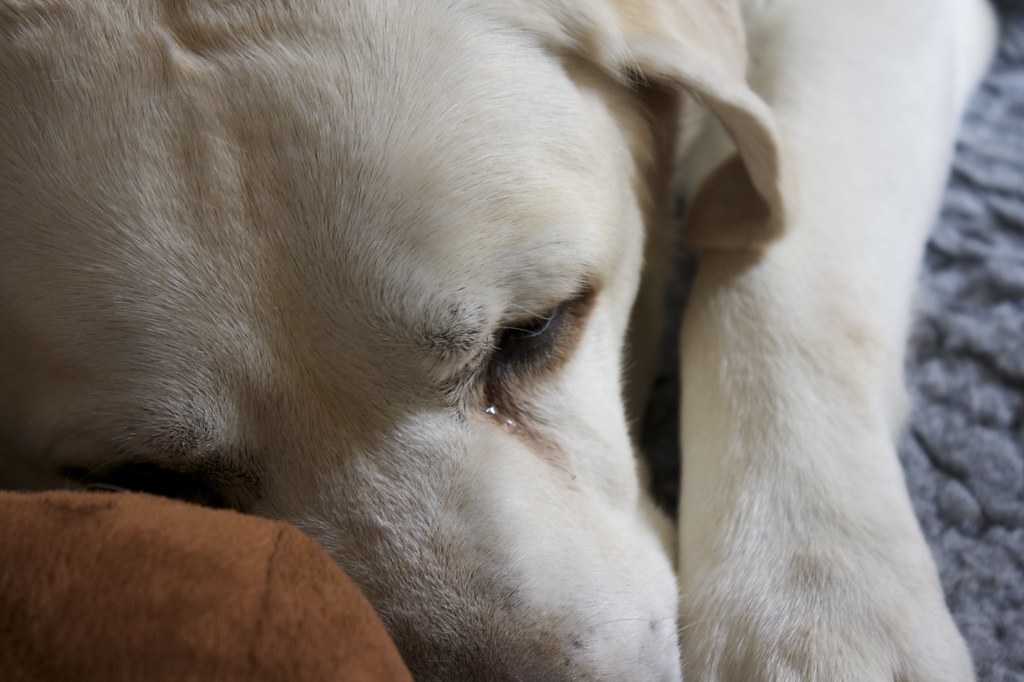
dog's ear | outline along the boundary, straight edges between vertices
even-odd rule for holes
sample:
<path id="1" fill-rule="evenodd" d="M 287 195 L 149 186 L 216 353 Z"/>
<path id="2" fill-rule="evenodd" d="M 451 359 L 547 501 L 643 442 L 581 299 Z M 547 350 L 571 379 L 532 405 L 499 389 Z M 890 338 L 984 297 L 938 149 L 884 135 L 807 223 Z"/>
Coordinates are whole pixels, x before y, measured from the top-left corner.
<path id="1" fill-rule="evenodd" d="M 719 121 L 734 143 L 737 151 L 709 175 L 690 199 L 684 230 L 686 244 L 701 249 L 751 248 L 761 246 L 779 235 L 785 227 L 788 190 L 781 142 L 768 107 L 745 83 L 746 49 L 741 17 L 734 0 L 517 0 L 511 4 L 521 21 L 538 34 L 554 49 L 580 55 L 626 85 L 690 95 Z"/>

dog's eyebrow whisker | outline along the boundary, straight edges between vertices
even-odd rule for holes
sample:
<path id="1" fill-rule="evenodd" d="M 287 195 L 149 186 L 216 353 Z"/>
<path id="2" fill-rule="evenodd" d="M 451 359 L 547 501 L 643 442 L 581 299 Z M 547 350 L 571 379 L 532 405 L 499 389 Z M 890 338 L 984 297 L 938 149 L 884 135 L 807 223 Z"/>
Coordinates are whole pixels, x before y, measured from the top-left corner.
<path id="1" fill-rule="evenodd" d="M 515 331 L 524 333 L 529 333 L 533 330 L 514 326 L 508 326 L 503 328 L 508 331 Z M 546 317 L 542 319 L 547 319 Z"/>
<path id="2" fill-rule="evenodd" d="M 550 308 L 543 311 L 550 314 L 546 316 L 543 314 L 533 312 L 524 307 L 511 302 L 508 307 L 517 309 L 531 318 L 548 320 L 552 317 Z"/>
<path id="3" fill-rule="evenodd" d="M 718 619 L 710 618 L 705 618 L 683 625 L 678 628 L 678 632 L 682 632 L 686 630 L 703 624 L 710 623 L 718 622 Z"/>
<path id="4" fill-rule="evenodd" d="M 654 619 L 641 617 L 627 617 L 604 620 L 596 622 L 588 622 L 586 626 L 592 628 L 598 628 L 622 623 L 633 622 L 639 622 L 656 624 L 673 623 L 677 620 L 674 616 Z"/>

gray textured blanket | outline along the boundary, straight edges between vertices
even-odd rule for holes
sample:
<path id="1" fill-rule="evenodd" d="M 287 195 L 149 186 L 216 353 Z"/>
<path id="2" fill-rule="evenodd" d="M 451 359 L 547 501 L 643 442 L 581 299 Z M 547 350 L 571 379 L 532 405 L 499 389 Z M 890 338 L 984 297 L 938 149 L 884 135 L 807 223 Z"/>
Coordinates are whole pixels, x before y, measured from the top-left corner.
<path id="1" fill-rule="evenodd" d="M 972 651 L 980 681 L 1024 681 L 1024 0 L 997 1 L 1003 30 L 997 60 L 967 114 L 941 216 L 928 248 L 921 279 L 920 314 L 909 343 L 907 379 L 914 406 L 900 449 L 914 505 L 937 562 L 950 607 Z M 645 424 L 644 447 L 651 456 L 655 490 L 668 506 L 675 503 L 676 463 L 671 456 L 676 438 L 674 366 L 666 366 L 657 384 L 654 404 Z"/>
<path id="2" fill-rule="evenodd" d="M 1012 0 L 1000 4 L 1003 23 L 999 57 L 967 113 L 942 215 L 928 248 L 922 280 L 921 316 L 909 343 L 908 382 L 915 406 L 900 449 L 916 509 L 937 561 L 949 604 L 973 652 L 980 680 L 1024 680 L 1024 1 Z"/>

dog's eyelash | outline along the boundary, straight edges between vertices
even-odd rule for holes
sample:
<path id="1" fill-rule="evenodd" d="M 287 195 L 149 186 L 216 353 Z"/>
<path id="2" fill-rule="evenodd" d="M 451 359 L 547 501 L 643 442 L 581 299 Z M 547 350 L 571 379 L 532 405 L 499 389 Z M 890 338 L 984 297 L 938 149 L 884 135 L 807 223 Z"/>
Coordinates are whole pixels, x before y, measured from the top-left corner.
<path id="1" fill-rule="evenodd" d="M 538 339 L 546 334 L 552 327 L 557 325 L 561 317 L 566 311 L 563 305 L 543 316 L 538 316 L 532 319 L 512 325 L 507 326 L 503 328 L 500 336 L 495 345 L 496 350 L 500 351 L 507 348 L 513 343 L 525 339 Z"/>
<path id="2" fill-rule="evenodd" d="M 495 349 L 489 357 L 492 379 L 507 379 L 509 374 L 538 369 L 545 369 L 568 352 L 563 348 L 579 328 L 585 318 L 595 296 L 593 289 L 588 288 L 543 314 L 530 316 L 520 321 L 504 326 L 495 337 Z"/>
<path id="3" fill-rule="evenodd" d="M 523 379 L 552 370 L 568 357 L 585 321 L 596 294 L 592 287 L 587 287 L 571 298 L 541 314 L 531 313 L 526 309 L 515 306 L 525 313 L 523 317 L 496 330 L 488 347 L 482 349 L 477 361 L 467 363 L 461 371 L 438 384 L 437 389 L 442 401 L 453 408 L 470 406 L 478 398 L 485 400 L 490 405 L 496 401 L 508 401 L 517 393 Z"/>
<path id="4" fill-rule="evenodd" d="M 503 327 L 494 341 L 495 349 L 491 357 L 491 363 L 519 370 L 540 365 L 557 347 L 567 320 L 571 301 L 561 305 L 544 315 L 537 316 L 527 320 Z"/>

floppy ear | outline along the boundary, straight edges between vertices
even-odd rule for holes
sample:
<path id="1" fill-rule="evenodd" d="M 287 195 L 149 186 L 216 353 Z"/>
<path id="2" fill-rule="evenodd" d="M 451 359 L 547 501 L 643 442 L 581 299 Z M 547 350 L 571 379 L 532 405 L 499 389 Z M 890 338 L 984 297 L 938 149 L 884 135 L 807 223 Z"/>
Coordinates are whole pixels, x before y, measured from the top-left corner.
<path id="1" fill-rule="evenodd" d="M 746 84 L 746 48 L 740 13 L 734 0 L 524 0 L 514 3 L 521 20 L 544 37 L 555 50 L 567 50 L 583 56 L 624 84 L 690 95 L 720 122 L 735 144 L 737 152 L 709 175 L 690 199 L 684 226 L 684 239 L 689 246 L 701 249 L 749 248 L 764 245 L 782 233 L 785 227 L 788 191 L 781 143 L 768 107 Z"/>

